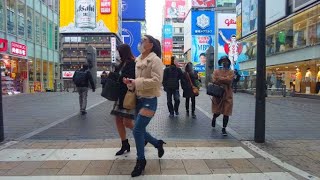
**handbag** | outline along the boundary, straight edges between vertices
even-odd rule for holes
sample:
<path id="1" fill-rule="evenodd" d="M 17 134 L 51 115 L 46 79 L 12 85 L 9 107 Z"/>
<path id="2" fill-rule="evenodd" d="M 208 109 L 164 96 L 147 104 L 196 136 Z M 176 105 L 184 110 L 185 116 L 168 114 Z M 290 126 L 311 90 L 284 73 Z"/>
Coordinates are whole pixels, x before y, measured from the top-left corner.
<path id="1" fill-rule="evenodd" d="M 123 107 L 126 109 L 131 110 L 136 108 L 136 95 L 134 91 L 128 90 L 125 96 L 123 103 Z"/>
<path id="2" fill-rule="evenodd" d="M 187 73 L 187 76 L 189 80 L 191 87 L 192 87 L 192 91 L 195 96 L 199 96 L 199 88 L 193 85 L 193 84 L 190 77 L 189 73 Z"/>
<path id="3" fill-rule="evenodd" d="M 225 89 L 223 87 L 216 84 L 214 84 L 210 83 L 207 88 L 207 95 L 214 96 L 212 97 L 222 98 L 225 92 Z"/>
<path id="4" fill-rule="evenodd" d="M 105 85 L 103 87 L 101 94 L 101 96 L 111 101 L 117 101 L 120 95 L 120 81 L 119 83 L 120 78 L 120 74 L 116 73 L 110 73 L 106 79 L 105 81 Z M 124 65 L 123 65 L 120 70 L 119 72 L 121 73 L 122 69 L 123 69 Z"/>

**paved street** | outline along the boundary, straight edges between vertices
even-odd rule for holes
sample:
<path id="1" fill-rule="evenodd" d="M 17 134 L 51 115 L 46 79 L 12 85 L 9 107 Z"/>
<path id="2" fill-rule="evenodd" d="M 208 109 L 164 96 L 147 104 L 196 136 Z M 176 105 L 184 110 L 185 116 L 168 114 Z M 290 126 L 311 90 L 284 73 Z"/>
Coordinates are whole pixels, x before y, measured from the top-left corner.
<path id="1" fill-rule="evenodd" d="M 205 91 L 201 89 L 201 94 L 197 99 L 197 119 L 185 116 L 184 101 L 181 97 L 180 116 L 169 119 L 165 96 L 160 97 L 158 109 L 155 117 L 151 122 L 148 129 L 154 136 L 166 140 L 167 153 L 162 160 L 158 160 L 153 147 L 148 144 L 146 152 L 149 165 L 142 179 L 176 179 L 177 175 L 185 175 L 184 178 L 199 179 L 222 179 L 226 178 L 245 179 L 255 178 L 260 179 L 317 179 L 312 175 L 319 176 L 320 163 L 320 134 L 318 130 L 320 126 L 319 117 L 320 110 L 319 101 L 310 99 L 273 97 L 267 98 L 267 125 L 266 134 L 267 142 L 263 144 L 250 143 L 253 138 L 255 100 L 252 95 L 242 94 L 235 94 L 234 113 L 231 119 L 228 138 L 221 136 L 221 127 L 217 126 L 215 130 L 211 126 L 211 106 L 209 97 L 205 95 Z M 95 93 L 89 93 L 88 113 L 85 117 L 78 114 L 78 93 L 49 93 L 4 97 L 5 128 L 6 144 L 1 146 L 0 157 L 0 176 L 0 180 L 13 178 L 22 179 L 32 178 L 37 179 L 48 179 L 47 175 L 53 175 L 57 178 L 64 179 L 65 175 L 73 175 L 75 179 L 86 178 L 86 175 L 94 175 L 86 179 L 98 179 L 100 175 L 109 175 L 105 178 L 129 179 L 130 170 L 134 167 L 135 151 L 132 133 L 128 131 L 132 152 L 125 156 L 118 157 L 112 156 L 119 148 L 119 138 L 114 123 L 114 117 L 109 114 L 113 105 L 99 96 L 100 89 Z M 222 117 L 218 122 L 220 126 Z"/>

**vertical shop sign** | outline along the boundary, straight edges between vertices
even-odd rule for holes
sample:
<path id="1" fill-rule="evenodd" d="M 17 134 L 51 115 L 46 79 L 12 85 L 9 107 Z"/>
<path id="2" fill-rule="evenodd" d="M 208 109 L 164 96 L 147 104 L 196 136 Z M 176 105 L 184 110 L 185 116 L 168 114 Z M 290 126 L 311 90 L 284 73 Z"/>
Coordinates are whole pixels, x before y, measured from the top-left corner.
<path id="1" fill-rule="evenodd" d="M 101 2 L 100 10 L 101 14 L 111 14 L 111 0 L 101 0 L 100 4 Z"/>
<path id="2" fill-rule="evenodd" d="M 116 56 L 115 58 L 116 54 L 116 38 L 115 37 L 111 37 L 111 61 L 112 63 L 116 63 Z"/>
<path id="3" fill-rule="evenodd" d="M 0 37 L 0 52 L 6 52 L 8 48 L 8 40 L 4 39 L 1 39 Z"/>
<path id="4" fill-rule="evenodd" d="M 15 55 L 24 56 L 28 55 L 27 54 L 27 47 L 26 45 L 14 42 L 11 42 L 11 53 Z"/>

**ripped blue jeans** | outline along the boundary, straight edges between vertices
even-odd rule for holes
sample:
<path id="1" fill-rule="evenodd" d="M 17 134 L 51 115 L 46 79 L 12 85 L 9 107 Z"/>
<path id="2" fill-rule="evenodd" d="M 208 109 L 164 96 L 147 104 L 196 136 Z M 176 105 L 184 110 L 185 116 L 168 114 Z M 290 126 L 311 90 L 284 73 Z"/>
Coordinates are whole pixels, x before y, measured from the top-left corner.
<path id="1" fill-rule="evenodd" d="M 158 147 L 158 140 L 151 136 L 146 130 L 147 125 L 148 125 L 155 113 L 157 108 L 157 99 L 156 97 L 154 98 L 138 98 L 137 101 L 137 108 L 136 106 L 137 115 L 135 121 L 135 125 L 133 129 L 133 133 L 136 145 L 137 155 L 137 159 L 140 160 L 145 158 L 144 151 L 145 141 L 149 142 L 151 144 L 156 147 Z"/>

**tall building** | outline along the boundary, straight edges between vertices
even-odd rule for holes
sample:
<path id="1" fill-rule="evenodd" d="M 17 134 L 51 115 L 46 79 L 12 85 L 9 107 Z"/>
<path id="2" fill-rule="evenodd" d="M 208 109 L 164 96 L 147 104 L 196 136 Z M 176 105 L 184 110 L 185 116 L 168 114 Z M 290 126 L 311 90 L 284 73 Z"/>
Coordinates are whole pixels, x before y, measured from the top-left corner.
<path id="1" fill-rule="evenodd" d="M 60 21 L 61 55 L 61 61 L 63 64 L 62 68 L 63 68 L 62 74 L 65 81 L 71 79 L 75 71 L 81 67 L 81 65 L 87 62 L 87 49 L 90 45 L 96 49 L 97 75 L 99 77 L 102 72 L 112 70 L 112 64 L 115 60 L 116 45 L 122 44 L 122 18 L 121 1 L 115 0 L 103 0 L 99 1 L 93 0 L 64 0 L 60 2 Z M 66 84 L 68 87 L 69 83 Z"/>
<path id="2" fill-rule="evenodd" d="M 59 0 L 0 0 L 0 50 L 2 87 L 3 95 L 10 95 L 18 93 L 26 93 L 41 92 L 47 90 L 53 90 L 55 79 L 60 79 L 59 46 L 59 36 L 58 32 L 59 18 L 58 7 L 59 9 Z"/>
<path id="3" fill-rule="evenodd" d="M 320 84 L 320 2 L 315 0 L 308 0 L 304 1 L 294 0 L 268 0 L 266 6 L 266 58 L 266 64 L 267 86 L 270 91 L 278 91 L 284 87 L 289 91 L 299 95 L 312 94 L 319 94 Z M 257 23 L 256 4 L 250 4 L 251 1 L 237 0 L 237 36 L 242 43 L 242 48 L 245 54 L 245 58 L 239 62 L 241 71 L 247 71 L 248 75 L 246 79 L 245 88 L 252 89 L 256 88 L 255 81 L 256 74 L 257 46 L 257 33 L 256 35 Z M 277 2 L 277 6 L 273 5 Z"/>
<path id="4" fill-rule="evenodd" d="M 162 35 L 162 41 L 163 61 L 165 65 L 169 65 L 171 60 L 171 56 L 175 56 L 178 61 L 183 63 L 185 59 L 183 50 L 184 48 L 184 28 L 183 21 L 186 15 L 186 1 L 184 0 L 166 0 L 165 3 L 164 9 L 164 13 Z"/>

